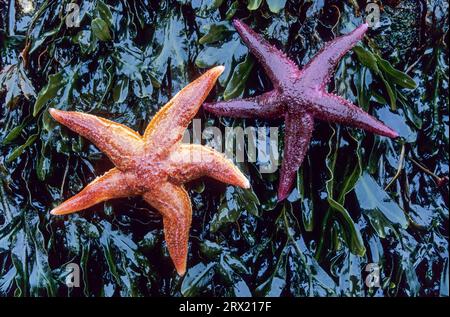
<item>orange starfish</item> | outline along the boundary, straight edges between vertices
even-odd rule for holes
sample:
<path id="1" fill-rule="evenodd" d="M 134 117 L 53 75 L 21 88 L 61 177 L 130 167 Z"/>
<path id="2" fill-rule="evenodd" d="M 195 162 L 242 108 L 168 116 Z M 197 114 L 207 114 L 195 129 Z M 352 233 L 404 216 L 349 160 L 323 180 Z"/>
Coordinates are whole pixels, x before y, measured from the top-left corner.
<path id="1" fill-rule="evenodd" d="M 183 133 L 223 71 L 223 65 L 210 70 L 176 94 L 155 116 L 148 126 L 143 136 L 123 125 L 90 114 L 49 109 L 50 113 L 54 119 L 88 139 L 110 158 L 115 167 L 89 184 L 79 193 L 51 211 L 55 215 L 62 215 L 82 210 L 108 199 L 142 195 L 145 201 L 162 214 L 165 237 L 170 255 L 179 275 L 184 275 L 186 267 L 189 232 L 192 216 L 192 208 L 188 194 L 182 184 L 202 176 L 208 176 L 223 182 L 249 189 L 249 180 L 227 159 L 222 154 L 201 145 L 181 144 Z"/>

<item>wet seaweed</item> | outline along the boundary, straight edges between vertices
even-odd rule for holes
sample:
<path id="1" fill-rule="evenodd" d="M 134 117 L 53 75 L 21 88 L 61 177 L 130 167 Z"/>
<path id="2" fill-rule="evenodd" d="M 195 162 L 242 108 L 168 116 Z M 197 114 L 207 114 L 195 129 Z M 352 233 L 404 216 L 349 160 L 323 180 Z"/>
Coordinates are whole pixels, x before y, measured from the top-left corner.
<path id="1" fill-rule="evenodd" d="M 112 166 L 99 150 L 74 133 L 54 122 L 46 111 L 49 107 L 87 112 L 109 118 L 141 132 L 158 109 L 178 91 L 207 68 L 221 63 L 227 68 L 210 100 L 256 95 L 272 88 L 261 66 L 254 60 L 230 23 L 233 17 L 241 18 L 303 66 L 325 42 L 361 23 L 366 1 L 241 1 L 219 0 L 206 1 L 92 0 L 80 2 L 80 26 L 67 27 L 69 1 L 33 0 L 1 0 L 0 5 L 0 296 L 201 296 L 448 296 L 448 175 L 449 171 L 448 24 L 448 1 L 382 1 L 381 25 L 340 62 L 331 88 L 397 130 L 402 137 L 395 141 L 346 127 L 318 122 L 307 157 L 297 175 L 297 185 L 285 202 L 276 204 L 277 173 L 261 174 L 258 167 L 264 162 L 238 164 L 251 180 L 253 189 L 246 191 L 203 178 L 187 185 L 194 207 L 187 275 L 180 279 L 173 270 L 163 238 L 161 218 L 140 199 L 133 198 L 110 201 L 71 216 L 53 217 L 48 212 Z M 248 126 L 269 127 L 273 122 L 220 118 L 200 112 L 198 116 L 206 126 Z M 77 263 L 81 270 L 81 287 L 67 288 L 67 263 Z M 380 286 L 369 287 L 366 283 L 374 263 L 380 269 Z"/>

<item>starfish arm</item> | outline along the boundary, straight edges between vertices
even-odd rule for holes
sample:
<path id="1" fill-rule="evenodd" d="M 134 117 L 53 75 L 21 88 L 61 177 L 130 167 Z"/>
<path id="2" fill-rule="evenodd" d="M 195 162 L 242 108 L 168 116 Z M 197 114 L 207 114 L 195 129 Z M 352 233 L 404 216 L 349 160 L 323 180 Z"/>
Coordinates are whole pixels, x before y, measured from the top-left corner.
<path id="1" fill-rule="evenodd" d="M 211 69 L 177 93 L 165 106 L 158 111 L 148 126 L 144 134 L 144 139 L 147 147 L 152 149 L 159 148 L 167 148 L 182 139 L 185 130 L 214 85 L 217 79 L 224 70 L 224 66 L 218 66 Z"/>
<path id="2" fill-rule="evenodd" d="M 317 96 L 312 104 L 314 110 L 314 114 L 317 118 L 325 121 L 336 122 L 357 127 L 369 131 L 373 133 L 392 138 L 395 138 L 399 136 L 397 132 L 390 128 L 349 101 L 339 96 L 329 93 L 322 93 Z"/>
<path id="3" fill-rule="evenodd" d="M 255 33 L 251 28 L 241 21 L 236 19 L 232 22 L 242 39 L 264 68 L 275 87 L 282 87 L 284 82 L 297 77 L 299 73 L 298 66 L 283 53 L 270 44 L 261 36 Z"/>
<path id="4" fill-rule="evenodd" d="M 93 115 L 78 112 L 57 110 L 52 108 L 48 111 L 55 120 L 81 135 L 96 145 L 101 151 L 105 153 L 116 166 L 126 168 L 133 156 L 139 155 L 143 144 L 142 138 L 139 134 L 127 127 L 121 124 Z"/>
<path id="5" fill-rule="evenodd" d="M 368 24 L 362 24 L 351 32 L 345 35 L 338 37 L 324 45 L 324 46 L 302 70 L 302 79 L 310 87 L 314 86 L 325 87 L 328 83 L 334 70 L 341 59 L 351 48 L 355 46 L 357 42 L 361 40 L 368 29 Z"/>
<path id="6" fill-rule="evenodd" d="M 285 117 L 285 141 L 283 159 L 279 184 L 278 195 L 278 200 L 281 201 L 285 199 L 289 194 L 292 188 L 296 175 L 297 170 L 301 165 L 307 152 L 312 134 L 314 124 L 313 115 L 303 112 L 298 114 L 287 113 Z"/>
<path id="7" fill-rule="evenodd" d="M 146 202 L 156 209 L 162 214 L 163 220 L 165 238 L 170 256 L 179 275 L 182 276 L 186 273 L 186 266 L 188 251 L 188 245 L 189 231 L 191 226 L 192 214 L 192 208 L 188 194 L 182 186 L 176 185 L 166 181 L 156 188 L 144 194 L 143 196 Z"/>
<path id="8" fill-rule="evenodd" d="M 215 179 L 221 182 L 244 188 L 249 188 L 250 186 L 249 182 L 239 169 L 228 159 L 223 155 L 216 151 L 208 147 L 196 144 L 181 144 L 176 150 L 172 152 L 169 158 L 170 166 L 169 174 L 171 179 L 180 184 L 203 176 L 207 176 Z"/>
<path id="9" fill-rule="evenodd" d="M 81 192 L 67 200 L 52 210 L 50 214 L 57 215 L 63 215 L 76 212 L 90 207 L 99 203 L 110 199 L 126 197 L 134 195 L 132 188 L 128 185 L 130 180 L 130 176 L 120 171 L 116 168 L 113 168 L 102 176 L 98 177 L 84 188 Z"/>
<path id="10" fill-rule="evenodd" d="M 202 106 L 205 110 L 219 116 L 225 116 L 241 118 L 253 118 L 272 119 L 281 117 L 284 113 L 284 106 L 278 92 L 274 90 L 263 94 L 259 96 L 243 99 L 238 99 L 227 101 L 212 103 L 206 103 Z"/>

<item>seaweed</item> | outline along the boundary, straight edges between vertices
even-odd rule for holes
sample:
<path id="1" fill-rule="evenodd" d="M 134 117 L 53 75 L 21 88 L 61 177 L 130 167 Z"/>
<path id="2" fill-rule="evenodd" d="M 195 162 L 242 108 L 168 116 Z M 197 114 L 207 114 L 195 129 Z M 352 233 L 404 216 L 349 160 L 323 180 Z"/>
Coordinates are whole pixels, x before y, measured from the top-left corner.
<path id="1" fill-rule="evenodd" d="M 318 122 L 308 154 L 297 176 L 297 185 L 285 202 L 275 203 L 279 171 L 260 174 L 261 161 L 238 163 L 251 180 L 252 188 L 246 191 L 203 178 L 187 185 L 194 206 L 187 274 L 181 279 L 172 268 L 163 237 L 161 218 L 141 200 L 133 198 L 110 201 L 66 217 L 50 217 L 49 211 L 112 166 L 93 145 L 51 120 L 48 107 L 94 113 L 142 131 L 156 111 L 187 83 L 212 66 L 222 63 L 226 68 L 210 100 L 256 95 L 272 88 L 263 70 L 242 42 L 230 23 L 233 16 L 243 19 L 302 66 L 329 40 L 363 22 L 365 1 L 232 1 L 228 0 L 162 1 L 87 0 L 73 2 L 79 5 L 78 21 L 71 1 L 33 0 L 2 0 L 0 6 L 0 296 L 319 296 L 448 296 L 448 208 L 449 139 L 448 2 L 440 0 L 420 1 L 407 0 L 381 7 L 381 25 L 342 60 L 332 81 L 335 91 L 396 129 L 402 137 L 394 141 L 354 129 Z M 198 116 L 206 127 L 246 126 L 269 127 L 271 122 L 220 118 L 200 112 Z M 80 287 L 67 287 L 68 263 L 76 263 L 81 271 Z M 367 284 L 375 268 L 381 278 L 373 285 Z"/>

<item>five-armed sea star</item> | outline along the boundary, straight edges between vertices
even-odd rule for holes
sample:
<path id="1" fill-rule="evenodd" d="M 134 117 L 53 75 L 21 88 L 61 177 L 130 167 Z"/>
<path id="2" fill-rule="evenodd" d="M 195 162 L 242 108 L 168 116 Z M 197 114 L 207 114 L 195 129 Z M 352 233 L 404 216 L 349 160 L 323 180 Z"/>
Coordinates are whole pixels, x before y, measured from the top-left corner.
<path id="1" fill-rule="evenodd" d="M 221 74 L 224 68 L 220 65 L 210 70 L 176 94 L 155 116 L 148 126 L 143 136 L 123 125 L 89 114 L 50 109 L 50 113 L 54 119 L 93 142 L 113 163 L 115 167 L 102 176 L 94 180 L 80 192 L 51 211 L 55 215 L 62 215 L 82 210 L 108 199 L 141 195 L 148 203 L 162 214 L 165 237 L 170 255 L 179 275 L 185 275 L 189 233 L 192 216 L 192 208 L 188 194 L 183 187 L 183 183 L 202 176 L 208 176 L 223 182 L 249 189 L 249 181 L 225 156 L 209 148 L 199 145 L 182 144 L 181 140 L 185 130 Z"/>
<path id="2" fill-rule="evenodd" d="M 364 35 L 368 28 L 368 24 L 363 24 L 348 34 L 337 38 L 325 44 L 321 51 L 301 70 L 283 53 L 270 44 L 240 20 L 234 20 L 233 23 L 239 34 L 266 71 L 274 86 L 273 90 L 256 97 L 209 104 L 205 104 L 204 108 L 208 111 L 218 115 L 246 118 L 259 118 L 268 119 L 284 117 L 285 123 L 285 139 L 284 158 L 282 163 L 278 196 L 279 202 L 289 195 L 295 178 L 296 172 L 301 165 L 308 148 L 314 125 L 314 118 L 332 122 L 343 123 L 367 130 L 374 133 L 393 138 L 398 137 L 397 133 L 347 100 L 341 97 L 326 91 L 326 87 L 338 62 Z"/>

